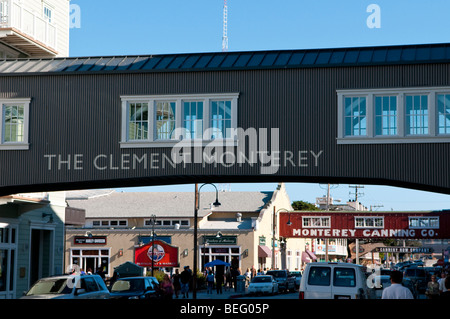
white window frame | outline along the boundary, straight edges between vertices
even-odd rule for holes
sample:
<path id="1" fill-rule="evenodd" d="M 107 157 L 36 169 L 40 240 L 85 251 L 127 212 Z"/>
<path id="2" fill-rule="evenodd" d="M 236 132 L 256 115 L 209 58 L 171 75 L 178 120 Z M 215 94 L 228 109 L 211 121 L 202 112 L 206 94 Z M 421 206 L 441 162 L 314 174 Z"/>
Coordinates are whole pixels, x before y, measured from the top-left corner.
<path id="1" fill-rule="evenodd" d="M 29 110 L 31 98 L 26 98 L 24 99 L 0 99 L 0 132 L 1 136 L 0 143 L 0 150 L 29 150 Z M 7 105 L 14 105 L 12 104 L 21 105 L 24 107 L 23 137 L 23 141 L 19 142 L 5 142 L 4 130 L 5 118 L 5 113 L 4 106 Z"/>
<path id="2" fill-rule="evenodd" d="M 306 216 L 302 217 L 302 227 L 305 228 L 331 228 L 331 216 Z M 306 225 L 305 220 L 307 220 L 308 219 L 317 219 L 318 222 L 319 220 L 319 224 L 313 225 L 311 222 L 311 225 Z M 323 220 L 328 220 L 328 225 L 324 225 L 323 222 Z"/>
<path id="3" fill-rule="evenodd" d="M 211 139 L 207 137 L 211 129 L 210 110 L 211 101 L 220 101 L 224 100 L 231 101 L 231 129 L 237 129 L 237 113 L 239 93 L 218 93 L 216 94 L 197 94 L 175 95 L 157 95 L 135 96 L 125 95 L 121 97 L 121 110 L 122 114 L 121 125 L 121 137 L 120 148 L 144 148 L 171 147 L 186 143 L 186 146 L 202 146 L 211 145 L 212 142 L 226 143 L 226 145 L 237 145 L 237 137 Z M 129 103 L 148 103 L 149 107 L 148 126 L 149 134 L 147 140 L 128 140 L 128 107 Z M 182 130 L 183 126 L 184 111 L 183 102 L 203 101 L 203 130 L 202 139 L 183 139 L 183 136 L 179 134 Z M 156 125 L 155 108 L 156 102 L 169 101 L 176 103 L 175 112 L 175 127 L 176 131 L 173 138 L 168 140 L 160 140 L 156 139 Z"/>
<path id="4" fill-rule="evenodd" d="M 412 216 L 408 218 L 408 224 L 410 229 L 439 229 L 440 227 L 440 221 L 439 216 Z M 439 225 L 435 226 L 415 226 L 411 225 L 411 220 L 413 219 L 424 220 L 428 220 L 428 224 L 429 225 L 430 225 L 430 223 L 429 221 L 432 219 L 437 219 L 437 224 Z"/>
<path id="5" fill-rule="evenodd" d="M 117 219 L 107 220 L 97 219 L 93 219 L 91 223 L 92 225 L 92 227 L 107 228 L 111 227 L 124 228 L 128 227 L 128 220 L 126 219 Z M 116 223 L 117 223 L 117 225 L 113 225 Z M 120 225 L 122 223 L 125 225 Z M 97 224 L 98 222 L 98 225 L 94 225 Z"/>
<path id="6" fill-rule="evenodd" d="M 190 227 L 190 220 L 187 218 L 181 218 L 173 219 L 161 218 L 163 219 L 158 218 L 156 221 L 155 226 L 156 228 L 173 227 L 177 224 L 184 228 Z M 152 227 L 151 223 L 151 219 L 145 219 L 144 222 L 144 226 L 147 227 Z"/>
<path id="7" fill-rule="evenodd" d="M 450 87 L 420 87 L 418 88 L 406 88 L 372 89 L 337 90 L 338 124 L 337 144 L 382 144 L 415 143 L 450 143 L 450 134 L 439 134 L 438 125 L 438 114 L 437 95 L 442 94 L 450 94 Z M 426 95 L 428 98 L 428 134 L 407 134 L 406 121 L 406 95 Z M 375 132 L 376 117 L 375 110 L 375 96 L 397 96 L 397 135 L 376 135 Z M 346 97 L 355 97 L 353 96 L 366 97 L 366 106 L 367 136 L 346 136 L 344 119 L 345 113 L 345 107 L 344 102 Z"/>
<path id="8" fill-rule="evenodd" d="M 384 217 L 382 216 L 375 216 L 371 217 L 363 216 L 355 216 L 354 219 L 355 228 L 359 229 L 370 228 L 372 229 L 375 228 L 379 229 L 384 228 Z M 375 220 L 378 219 L 382 220 L 382 225 L 380 226 L 375 225 Z M 363 219 L 363 225 L 357 225 L 357 219 Z M 372 225 L 368 225 L 367 221 L 370 220 L 374 223 Z"/>
<path id="9" fill-rule="evenodd" d="M 48 3 L 44 1 L 43 0 L 42 12 L 42 16 L 44 20 L 50 24 L 54 24 L 54 16 L 53 16 L 55 11 L 53 6 Z M 50 11 L 50 17 L 46 12 L 46 8 L 49 13 Z"/>

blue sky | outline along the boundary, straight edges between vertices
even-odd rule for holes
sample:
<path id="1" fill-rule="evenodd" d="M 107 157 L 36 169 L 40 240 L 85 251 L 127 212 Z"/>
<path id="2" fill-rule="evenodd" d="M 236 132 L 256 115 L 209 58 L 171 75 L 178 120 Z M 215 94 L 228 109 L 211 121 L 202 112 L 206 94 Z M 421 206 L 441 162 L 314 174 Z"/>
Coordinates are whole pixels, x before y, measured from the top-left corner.
<path id="1" fill-rule="evenodd" d="M 450 0 L 425 1 L 421 0 L 308 0 L 284 0 L 278 1 L 258 0 L 228 0 L 228 27 L 229 51 L 239 51 L 323 48 L 450 42 Z M 129 0 L 122 3 L 103 0 L 71 0 L 72 4 L 78 5 L 81 11 L 80 28 L 72 28 L 70 34 L 70 56 L 129 55 L 204 52 L 222 51 L 222 22 L 223 0 Z M 450 209 L 450 196 L 384 186 L 365 185 L 360 200 L 366 207 L 384 205 L 373 210 L 417 210 Z M 325 185 L 288 183 L 287 188 L 291 200 L 303 200 L 314 202 L 316 197 L 326 194 Z M 222 188 L 234 191 L 257 190 L 265 191 L 275 189 L 276 183 L 248 184 L 218 185 Z M 345 185 L 334 186 L 331 192 L 332 196 L 343 201 L 354 198 L 354 190 Z M 168 190 L 193 191 L 193 185 L 143 188 L 152 191 L 164 191 Z M 369 27 L 367 21 L 375 12 L 380 14 L 376 16 L 379 27 Z M 379 12 L 367 11 L 370 4 L 378 5 Z"/>
<path id="2" fill-rule="evenodd" d="M 421 0 L 316 0 L 312 1 L 294 0 L 271 1 L 265 0 L 228 0 L 228 25 L 229 51 L 318 48 L 447 42 L 450 40 L 450 20 L 448 16 L 450 9 L 450 1 L 446 0 L 425 1 Z M 221 51 L 222 37 L 222 20 L 223 0 L 193 0 L 189 1 L 175 0 L 129 0 L 120 5 L 116 2 L 103 0 L 72 0 L 71 3 L 79 6 L 81 10 L 81 28 L 71 29 L 71 56 L 114 55 L 125 55 Z M 369 28 L 366 22 L 371 13 L 366 12 L 369 4 L 376 4 L 380 7 L 381 28 Z"/>

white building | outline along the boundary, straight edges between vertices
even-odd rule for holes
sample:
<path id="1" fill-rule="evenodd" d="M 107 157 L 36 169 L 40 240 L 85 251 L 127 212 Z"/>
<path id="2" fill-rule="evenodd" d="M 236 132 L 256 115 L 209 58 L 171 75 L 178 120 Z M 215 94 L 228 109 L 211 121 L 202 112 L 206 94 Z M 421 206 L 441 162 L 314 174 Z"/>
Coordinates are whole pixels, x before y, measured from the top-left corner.
<path id="1" fill-rule="evenodd" d="M 13 299 L 21 297 L 23 292 L 29 289 L 32 284 L 38 279 L 47 276 L 64 273 L 63 265 L 64 249 L 64 223 L 68 221 L 65 217 L 67 213 L 65 199 L 65 192 L 53 192 L 49 193 L 18 194 L 0 197 L 0 299 Z"/>
<path id="2" fill-rule="evenodd" d="M 70 0 L 0 0 L 0 58 L 31 58 L 54 57 L 67 57 L 69 54 L 69 30 Z"/>

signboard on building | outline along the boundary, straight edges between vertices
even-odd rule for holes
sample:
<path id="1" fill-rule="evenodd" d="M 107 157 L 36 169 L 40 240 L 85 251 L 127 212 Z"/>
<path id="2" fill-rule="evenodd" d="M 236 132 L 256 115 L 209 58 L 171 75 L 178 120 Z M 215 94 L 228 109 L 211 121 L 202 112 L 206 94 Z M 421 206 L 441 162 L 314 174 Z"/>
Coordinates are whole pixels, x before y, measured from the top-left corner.
<path id="1" fill-rule="evenodd" d="M 376 247 L 375 251 L 383 253 L 409 253 L 413 254 L 424 253 L 432 253 L 433 249 L 429 247 L 399 247 L 393 246 L 391 247 Z"/>
<path id="2" fill-rule="evenodd" d="M 213 236 L 204 236 L 204 243 L 206 243 L 212 245 L 236 245 L 237 241 L 237 236 L 219 236 L 221 237 Z"/>
<path id="3" fill-rule="evenodd" d="M 107 242 L 107 237 L 105 236 L 75 236 L 74 241 L 74 245 L 105 245 Z"/>
<path id="4" fill-rule="evenodd" d="M 425 212 L 421 213 L 413 212 L 397 212 L 393 213 L 389 212 L 382 213 L 354 212 L 341 212 L 322 211 L 318 212 L 300 212 L 280 213 L 280 236 L 288 238 L 290 237 L 311 238 L 371 238 L 384 239 L 388 238 L 409 239 L 443 239 L 450 238 L 450 214 L 445 212 Z"/>
<path id="5" fill-rule="evenodd" d="M 178 247 L 170 245 L 163 241 L 159 240 L 155 240 L 154 242 L 150 242 L 142 247 L 137 247 L 135 250 L 135 264 L 145 267 L 151 267 L 153 262 L 153 267 L 179 267 L 178 252 Z"/>

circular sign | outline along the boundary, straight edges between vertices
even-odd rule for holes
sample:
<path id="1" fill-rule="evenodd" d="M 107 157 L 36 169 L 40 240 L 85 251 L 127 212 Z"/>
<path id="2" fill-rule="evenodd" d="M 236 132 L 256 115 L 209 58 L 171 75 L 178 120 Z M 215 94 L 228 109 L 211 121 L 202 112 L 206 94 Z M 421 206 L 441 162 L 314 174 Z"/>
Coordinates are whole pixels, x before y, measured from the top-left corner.
<path id="1" fill-rule="evenodd" d="M 158 244 L 153 245 L 155 246 L 150 246 L 150 247 L 147 252 L 147 255 L 149 259 L 155 261 L 153 262 L 158 262 L 165 256 L 165 252 L 162 246 Z M 153 255 L 152 252 L 152 248 L 153 250 Z"/>

